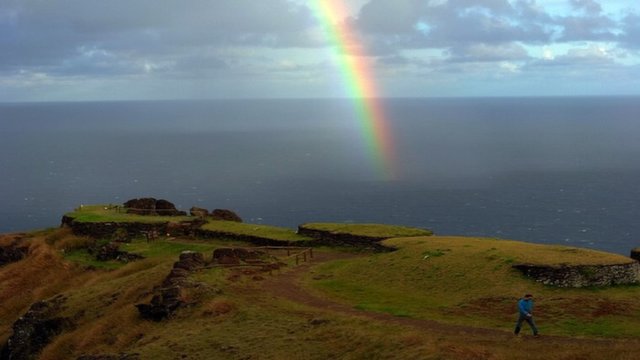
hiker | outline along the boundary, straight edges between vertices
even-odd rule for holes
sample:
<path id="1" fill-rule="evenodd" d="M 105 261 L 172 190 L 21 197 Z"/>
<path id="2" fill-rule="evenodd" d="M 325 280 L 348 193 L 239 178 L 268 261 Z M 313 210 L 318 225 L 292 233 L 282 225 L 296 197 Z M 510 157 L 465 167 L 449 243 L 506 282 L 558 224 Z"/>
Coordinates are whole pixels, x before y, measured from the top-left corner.
<path id="1" fill-rule="evenodd" d="M 538 336 L 538 330 L 533 319 L 532 311 L 534 303 L 533 299 L 533 295 L 527 294 L 518 301 L 518 307 L 519 315 L 514 332 L 516 336 L 519 334 L 523 321 L 527 322 L 531 328 L 534 336 Z"/>

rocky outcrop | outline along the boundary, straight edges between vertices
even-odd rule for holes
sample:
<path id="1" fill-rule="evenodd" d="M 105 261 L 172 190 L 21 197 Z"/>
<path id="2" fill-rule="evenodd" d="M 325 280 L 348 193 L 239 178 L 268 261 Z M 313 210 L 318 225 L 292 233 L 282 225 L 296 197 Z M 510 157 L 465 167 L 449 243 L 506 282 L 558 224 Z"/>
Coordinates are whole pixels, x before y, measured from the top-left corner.
<path id="1" fill-rule="evenodd" d="M 184 289 L 188 284 L 187 278 L 190 273 L 201 268 L 205 265 L 204 259 L 201 253 L 189 251 L 183 251 L 179 257 L 179 261 L 174 264 L 172 269 L 152 298 L 149 304 L 137 304 L 136 306 L 142 318 L 155 321 L 160 321 L 169 317 L 178 309 L 185 304 L 184 300 Z"/>
<path id="2" fill-rule="evenodd" d="M 151 215 L 174 216 L 181 216 L 186 215 L 186 212 L 177 210 L 174 204 L 164 199 L 146 198 L 142 198 L 138 199 L 131 199 L 124 203 L 127 213 L 142 215 Z"/>
<path id="3" fill-rule="evenodd" d="M 632 249 L 630 253 L 630 257 L 635 260 L 638 261 L 640 261 L 640 247 L 639 247 Z"/>
<path id="4" fill-rule="evenodd" d="M 212 211 L 210 215 L 213 220 L 222 220 L 226 221 L 243 222 L 243 220 L 234 212 L 230 210 L 226 209 L 216 209 Z"/>
<path id="5" fill-rule="evenodd" d="M 383 245 L 380 242 L 389 238 L 387 237 L 362 236 L 345 233 L 340 233 L 315 229 L 307 227 L 304 225 L 299 225 L 297 233 L 301 235 L 316 239 L 315 244 L 330 246 L 342 246 L 363 248 L 379 252 L 385 252 L 394 251 L 395 248 Z"/>
<path id="6" fill-rule="evenodd" d="M 22 244 L 22 238 L 18 237 L 12 240 L 11 242 L 6 245 L 0 245 L 0 266 L 19 261 L 26 257 L 28 253 L 29 247 L 26 245 Z"/>
<path id="7" fill-rule="evenodd" d="M 207 209 L 196 207 L 195 206 L 190 209 L 190 214 L 191 216 L 200 217 L 204 218 L 209 216 L 209 212 Z"/>
<path id="8" fill-rule="evenodd" d="M 41 301 L 33 304 L 26 313 L 13 324 L 13 333 L 1 350 L 0 355 L 0 359 L 5 360 L 25 360 L 36 359 L 39 353 L 53 338 L 72 326 L 71 320 L 67 318 L 56 316 L 60 309 L 66 298 L 60 295 L 46 301 Z"/>
<path id="9" fill-rule="evenodd" d="M 526 276 L 546 285 L 550 285 L 560 287 L 575 287 L 573 288 L 596 286 L 604 286 L 628 284 L 635 284 L 640 282 L 640 264 L 636 261 L 632 261 L 628 263 L 604 265 L 548 265 L 526 264 L 515 264 L 512 267 L 520 271 Z"/>
<path id="10" fill-rule="evenodd" d="M 121 243 L 115 242 L 111 242 L 104 245 L 100 246 L 96 248 L 91 251 L 95 254 L 96 260 L 100 261 L 104 261 L 115 260 L 126 263 L 144 258 L 142 255 L 135 254 L 120 250 Z"/>

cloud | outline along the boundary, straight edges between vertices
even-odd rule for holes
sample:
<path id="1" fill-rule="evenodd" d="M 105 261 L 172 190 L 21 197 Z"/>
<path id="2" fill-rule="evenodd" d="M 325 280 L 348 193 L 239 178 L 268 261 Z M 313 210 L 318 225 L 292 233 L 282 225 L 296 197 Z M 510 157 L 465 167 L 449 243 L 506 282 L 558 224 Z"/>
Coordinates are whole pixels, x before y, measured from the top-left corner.
<path id="1" fill-rule="evenodd" d="M 530 57 L 526 49 L 521 45 L 517 43 L 511 43 L 496 45 L 491 45 L 480 43 L 473 44 L 459 47 L 452 47 L 450 51 L 450 61 L 457 62 L 485 62 L 508 61 L 520 61 L 529 59 Z"/>
<path id="2" fill-rule="evenodd" d="M 191 57 L 203 48 L 227 46 L 258 46 L 273 47 L 314 45 L 305 32 L 314 24 L 309 10 L 300 4 L 284 0 L 257 1 L 247 0 L 221 1 L 193 0 L 186 2 L 179 0 L 134 0 L 66 0 L 50 1 L 28 0 L 4 0 L 0 6 L 0 71 L 17 70 L 27 67 L 40 67 L 44 70 L 54 67 L 62 67 L 74 61 L 82 66 L 82 49 L 92 48 L 98 53 L 110 54 L 112 62 L 103 58 L 102 64 L 106 67 L 110 64 L 116 68 L 128 62 L 134 64 L 146 57 L 175 57 L 181 54 Z M 78 70 L 87 71 L 87 67 L 79 66 Z"/>

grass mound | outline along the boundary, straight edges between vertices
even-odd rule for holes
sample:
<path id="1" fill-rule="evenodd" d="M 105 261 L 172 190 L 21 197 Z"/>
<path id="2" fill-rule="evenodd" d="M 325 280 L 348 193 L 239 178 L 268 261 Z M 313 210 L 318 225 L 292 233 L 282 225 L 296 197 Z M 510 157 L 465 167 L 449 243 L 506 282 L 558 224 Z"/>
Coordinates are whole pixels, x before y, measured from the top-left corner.
<path id="1" fill-rule="evenodd" d="M 317 280 L 307 279 L 308 283 L 324 294 L 349 303 L 360 309 L 390 313 L 394 315 L 436 320 L 474 326 L 508 329 L 513 325 L 516 300 L 525 293 L 534 293 L 537 299 L 536 317 L 543 332 L 566 335 L 595 334 L 602 336 L 640 336 L 640 305 L 636 300 L 640 294 L 640 286 L 623 286 L 601 289 L 562 289 L 545 286 L 525 277 L 511 267 L 513 263 L 578 264 L 591 265 L 624 263 L 631 260 L 622 256 L 584 249 L 540 245 L 511 241 L 455 237 L 423 237 L 406 239 L 396 238 L 383 242 L 399 249 L 398 251 L 321 265 L 318 272 L 324 275 Z"/>
<path id="2" fill-rule="evenodd" d="M 328 232 L 332 234 L 348 235 L 361 237 L 384 238 L 404 237 L 429 236 L 433 234 L 430 230 L 402 226 L 378 224 L 355 224 L 333 223 L 308 223 L 300 226 L 302 228 L 313 231 Z"/>

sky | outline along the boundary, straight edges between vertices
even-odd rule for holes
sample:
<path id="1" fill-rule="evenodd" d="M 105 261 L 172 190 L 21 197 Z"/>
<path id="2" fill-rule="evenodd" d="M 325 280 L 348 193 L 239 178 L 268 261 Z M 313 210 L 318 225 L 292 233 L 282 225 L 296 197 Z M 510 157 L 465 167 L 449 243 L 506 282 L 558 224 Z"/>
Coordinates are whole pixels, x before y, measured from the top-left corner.
<path id="1" fill-rule="evenodd" d="M 378 86 L 379 97 L 549 96 L 640 95 L 640 1 L 633 0 L 237 0 L 0 0 L 0 102 L 245 98 L 331 98 L 352 97 L 339 68 L 348 57 L 361 56 L 373 69 L 368 75 Z M 350 46 L 338 47 L 323 27 L 327 20 L 316 12 L 319 1 L 342 3 L 348 11 L 336 21 L 344 22 L 351 31 L 344 35 Z"/>

